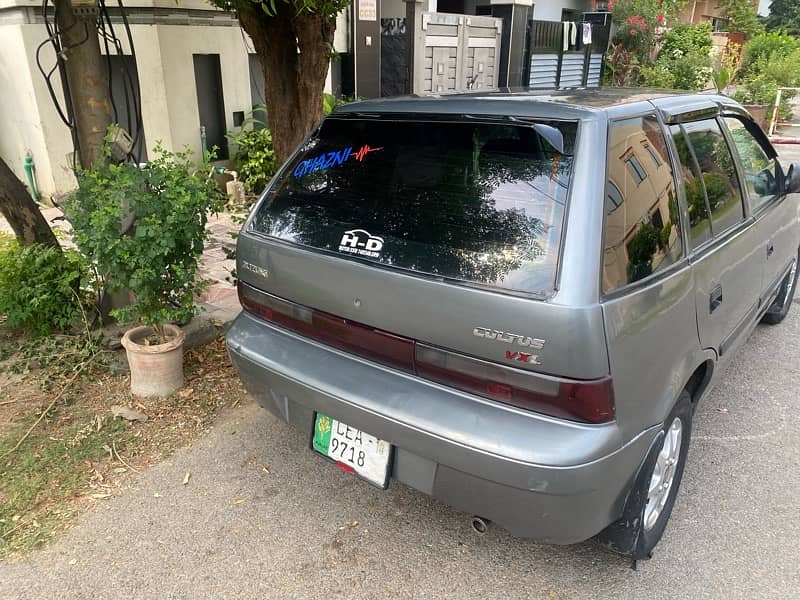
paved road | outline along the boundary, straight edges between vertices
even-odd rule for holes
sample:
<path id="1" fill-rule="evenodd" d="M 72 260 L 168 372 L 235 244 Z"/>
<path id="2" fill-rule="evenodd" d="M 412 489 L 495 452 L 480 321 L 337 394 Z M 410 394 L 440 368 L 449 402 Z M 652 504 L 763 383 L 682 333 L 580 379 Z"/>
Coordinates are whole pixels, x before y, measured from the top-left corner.
<path id="1" fill-rule="evenodd" d="M 797 431 L 799 403 L 796 387 L 800 376 L 800 306 L 796 303 L 786 322 L 778 327 L 760 326 L 727 373 L 725 380 L 699 409 L 687 470 L 674 515 L 654 558 L 632 572 L 626 563 L 590 543 L 569 547 L 544 546 L 513 538 L 498 528 L 480 537 L 469 529 L 467 517 L 397 483 L 384 493 L 330 467 L 307 450 L 307 440 L 250 403 L 238 409 L 198 444 L 145 473 L 130 490 L 90 512 L 57 544 L 25 561 L 0 566 L 0 598 L 323 598 L 651 598 L 796 598 L 800 587 L 800 513 L 796 502 L 800 484 L 800 437 Z M 186 470 L 193 474 L 187 486 L 180 484 Z"/>

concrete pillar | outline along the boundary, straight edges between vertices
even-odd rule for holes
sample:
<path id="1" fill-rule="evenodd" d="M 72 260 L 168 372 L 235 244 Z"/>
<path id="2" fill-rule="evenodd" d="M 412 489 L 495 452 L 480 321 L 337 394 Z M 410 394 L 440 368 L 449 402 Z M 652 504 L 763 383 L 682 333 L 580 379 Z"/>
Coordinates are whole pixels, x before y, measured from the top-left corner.
<path id="1" fill-rule="evenodd" d="M 406 28 L 408 43 L 407 70 L 407 93 L 412 94 L 422 92 L 422 63 L 424 48 L 424 32 L 422 28 L 422 12 L 428 12 L 429 2 L 434 0 L 404 0 L 406 4 Z"/>
<path id="2" fill-rule="evenodd" d="M 503 19 L 498 82 L 498 87 L 515 87 L 524 86 L 529 83 L 523 79 L 528 71 L 525 62 L 528 56 L 527 49 L 528 36 L 527 35 L 529 22 L 532 17 L 533 7 L 533 0 L 490 0 L 492 16 Z"/>
<path id="3" fill-rule="evenodd" d="M 381 53 L 380 0 L 353 0 L 352 40 L 354 68 L 355 96 L 362 98 L 376 98 L 381 96 L 380 84 L 381 68 Z"/>

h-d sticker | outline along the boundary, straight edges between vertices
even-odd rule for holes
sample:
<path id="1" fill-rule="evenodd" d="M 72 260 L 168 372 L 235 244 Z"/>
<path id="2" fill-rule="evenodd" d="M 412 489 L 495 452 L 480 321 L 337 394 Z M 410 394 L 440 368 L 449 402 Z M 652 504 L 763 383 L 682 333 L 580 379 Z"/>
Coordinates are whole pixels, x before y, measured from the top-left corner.
<path id="1" fill-rule="evenodd" d="M 378 236 L 374 236 L 365 230 L 361 229 L 354 229 L 345 232 L 340 240 L 339 251 L 367 257 L 377 258 L 383 246 L 384 242 L 383 238 Z"/>

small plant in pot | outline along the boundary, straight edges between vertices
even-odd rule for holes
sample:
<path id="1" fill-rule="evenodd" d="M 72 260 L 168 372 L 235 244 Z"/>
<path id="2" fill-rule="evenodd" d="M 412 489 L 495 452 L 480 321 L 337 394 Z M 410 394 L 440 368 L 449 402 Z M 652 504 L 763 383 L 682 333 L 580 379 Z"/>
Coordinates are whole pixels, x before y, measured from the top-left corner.
<path id="1" fill-rule="evenodd" d="M 112 315 L 122 323 L 139 323 L 124 335 L 122 342 L 126 350 L 131 371 L 131 390 L 138 396 L 167 396 L 183 387 L 183 331 L 173 323 L 187 323 L 195 313 L 194 298 L 204 285 L 197 277 L 198 262 L 205 245 L 207 216 L 222 207 L 224 196 L 209 175 L 213 167 L 205 160 L 198 164 L 193 162 L 190 151 L 173 153 L 156 146 L 156 158 L 142 168 L 130 163 L 115 164 L 107 160 L 78 173 L 79 188 L 69 199 L 66 210 L 77 246 L 94 264 L 104 279 L 106 292 L 131 291 L 132 301 L 128 306 L 112 310 Z"/>

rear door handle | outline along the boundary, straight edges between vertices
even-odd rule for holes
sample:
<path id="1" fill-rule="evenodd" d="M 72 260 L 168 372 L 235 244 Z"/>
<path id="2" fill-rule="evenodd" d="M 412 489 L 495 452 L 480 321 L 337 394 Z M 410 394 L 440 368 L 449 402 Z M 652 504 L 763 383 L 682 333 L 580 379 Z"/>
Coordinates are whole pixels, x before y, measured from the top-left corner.
<path id="1" fill-rule="evenodd" d="M 774 246 L 772 242 L 768 242 L 767 249 L 767 258 L 770 258 L 774 252 Z"/>
<path id="2" fill-rule="evenodd" d="M 721 284 L 719 284 L 710 292 L 709 301 L 709 312 L 713 313 L 716 309 L 722 303 L 723 299 L 723 292 Z"/>

